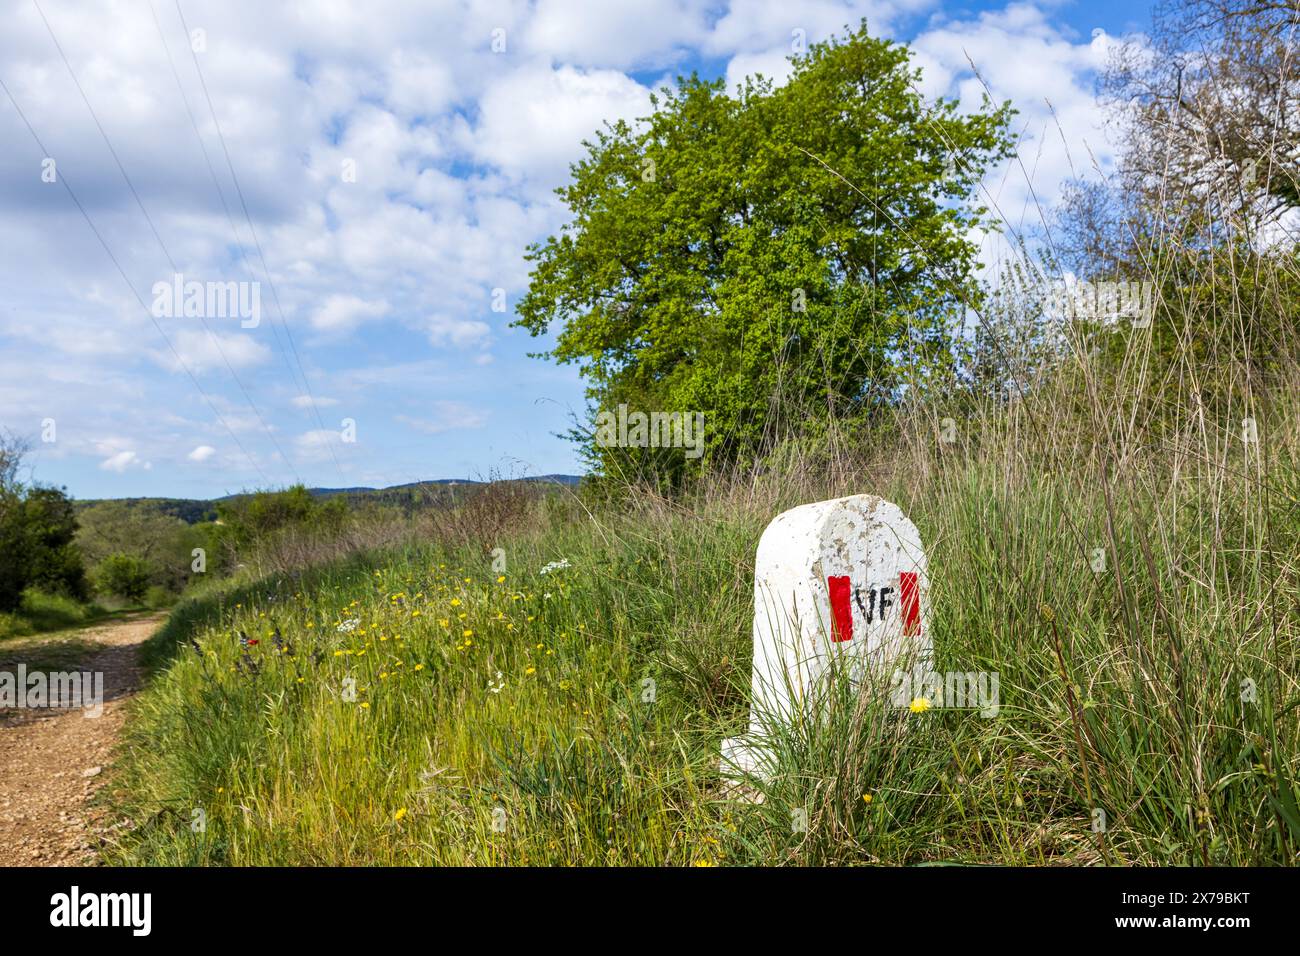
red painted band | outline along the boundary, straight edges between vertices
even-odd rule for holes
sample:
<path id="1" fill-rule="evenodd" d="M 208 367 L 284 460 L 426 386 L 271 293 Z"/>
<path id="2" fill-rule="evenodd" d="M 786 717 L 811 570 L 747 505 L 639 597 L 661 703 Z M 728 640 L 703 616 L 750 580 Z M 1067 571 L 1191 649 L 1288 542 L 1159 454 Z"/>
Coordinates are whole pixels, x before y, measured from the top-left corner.
<path id="1" fill-rule="evenodd" d="M 919 635 L 921 630 L 918 581 L 918 574 L 914 572 L 900 572 L 900 591 L 903 621 L 903 635 L 908 636 Z"/>
<path id="2" fill-rule="evenodd" d="M 833 621 L 832 642 L 848 641 L 852 639 L 852 622 L 850 577 L 846 576 L 828 576 L 827 580 Z"/>

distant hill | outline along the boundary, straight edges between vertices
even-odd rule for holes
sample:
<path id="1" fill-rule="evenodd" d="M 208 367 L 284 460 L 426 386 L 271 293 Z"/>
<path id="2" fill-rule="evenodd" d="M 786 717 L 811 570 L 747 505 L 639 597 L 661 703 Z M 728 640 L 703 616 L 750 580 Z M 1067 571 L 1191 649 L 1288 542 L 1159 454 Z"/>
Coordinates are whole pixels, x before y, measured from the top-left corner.
<path id="1" fill-rule="evenodd" d="M 370 505 L 399 507 L 406 510 L 455 502 L 457 488 L 468 486 L 480 486 L 489 483 L 470 479 L 433 479 L 380 488 L 361 486 L 342 488 L 311 488 L 307 491 L 315 497 L 326 498 L 345 496 L 352 507 Z M 156 498 L 150 497 L 111 499 L 85 499 L 76 501 L 76 508 L 83 509 L 108 501 L 112 501 L 176 516 L 189 524 L 212 520 L 216 517 L 216 502 L 245 497 L 244 492 L 211 499 Z M 519 479 L 525 482 L 577 486 L 581 480 L 580 475 L 550 474 Z"/>
<path id="2" fill-rule="evenodd" d="M 358 494 L 390 492 L 436 486 L 480 485 L 488 483 L 470 479 L 434 479 L 389 486 L 381 489 L 363 486 L 344 488 L 309 488 L 308 492 L 317 497 L 329 497 L 341 494 Z M 569 486 L 575 486 L 581 482 L 580 476 L 556 474 L 527 477 L 518 480 L 528 482 L 542 482 L 559 484 Z M 239 497 L 238 494 L 226 497 Z"/>
<path id="3" fill-rule="evenodd" d="M 74 507 L 79 511 L 109 502 L 123 504 L 130 508 L 137 508 L 177 517 L 189 524 L 212 520 L 216 518 L 215 500 L 160 498 L 140 497 L 138 498 L 106 499 L 81 499 L 74 501 Z"/>

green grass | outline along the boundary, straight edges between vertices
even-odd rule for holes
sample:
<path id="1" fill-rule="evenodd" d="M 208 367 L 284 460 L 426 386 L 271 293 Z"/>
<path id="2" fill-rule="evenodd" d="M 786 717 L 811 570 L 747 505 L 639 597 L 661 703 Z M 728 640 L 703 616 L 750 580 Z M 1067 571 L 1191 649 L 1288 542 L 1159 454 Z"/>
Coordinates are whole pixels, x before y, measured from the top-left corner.
<path id="1" fill-rule="evenodd" d="M 115 804 L 136 827 L 105 855 L 110 862 L 140 864 L 1007 864 L 1295 864 L 1300 840 L 1298 804 L 1300 472 L 1288 442 L 1257 462 L 1227 444 L 1222 460 L 1172 466 L 1164 455 L 1145 455 L 1103 481 L 1088 453 L 1020 454 L 1016 428 L 985 423 L 978 448 L 890 448 L 891 466 L 818 483 L 783 474 L 729 487 L 718 481 L 672 504 L 648 495 L 600 508 L 540 506 L 508 536 L 449 553 L 431 545 L 359 556 L 297 575 L 216 587 L 180 606 L 149 648 L 156 679 L 134 708 Z M 778 511 L 800 502 L 871 489 L 897 501 L 919 526 L 930 553 L 936 669 L 997 672 L 1001 686 L 998 716 L 938 708 L 919 714 L 837 684 L 824 720 L 772 731 L 780 771 L 755 800 L 736 799 L 717 773 L 720 739 L 741 733 L 747 721 L 754 548 L 763 527 Z M 490 569 L 492 546 L 506 550 L 504 581 Z M 1107 572 L 1092 571 L 1092 548 L 1107 550 Z M 1295 419 L 1278 419 L 1270 433 L 1295 435 Z M 238 630 L 259 641 L 242 658 Z M 563 558 L 570 567 L 542 576 L 543 565 Z"/>
<path id="2" fill-rule="evenodd" d="M 87 625 L 109 617 L 110 613 L 98 604 L 79 602 L 66 596 L 49 594 L 34 589 L 30 589 L 24 593 L 21 607 L 16 612 L 0 613 L 0 641 L 33 634 L 70 629 Z"/>

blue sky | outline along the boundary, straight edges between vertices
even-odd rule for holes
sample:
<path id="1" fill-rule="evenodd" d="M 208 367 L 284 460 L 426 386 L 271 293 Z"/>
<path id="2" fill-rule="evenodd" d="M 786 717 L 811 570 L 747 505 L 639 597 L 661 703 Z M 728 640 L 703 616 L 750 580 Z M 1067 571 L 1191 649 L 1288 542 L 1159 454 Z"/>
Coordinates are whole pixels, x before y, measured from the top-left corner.
<path id="1" fill-rule="evenodd" d="M 552 192 L 601 120 L 643 115 L 649 91 L 692 69 L 733 81 L 751 72 L 782 78 L 794 30 L 815 42 L 866 16 L 873 32 L 913 44 L 926 92 L 978 100 L 971 59 L 997 97 L 1014 100 L 1024 171 L 993 170 L 984 183 L 1010 220 L 1031 215 L 1031 192 L 1050 204 L 1070 170 L 1106 169 L 1111 156 L 1092 84 L 1111 44 L 1149 24 L 1147 9 L 1119 2 L 943 4 L 922 0 L 697 2 L 685 0 L 281 4 L 153 0 L 8 0 L 0 26 L 0 76 L 46 148 L 40 150 L 7 97 L 0 101 L 0 427 L 32 441 L 31 478 L 84 498 L 148 495 L 207 497 L 266 485 L 388 485 L 422 479 L 579 471 L 573 447 L 556 436 L 584 406 L 577 370 L 527 357 L 546 345 L 509 326 L 511 308 L 527 285 L 524 246 L 554 233 L 565 217 Z M 190 318 L 154 293 L 178 271 L 192 283 L 228 283 L 261 301 L 255 326 L 249 310 Z M 125 282 L 63 186 L 70 185 L 127 277 Z M 989 236 L 983 261 L 996 264 L 1000 243 Z"/>

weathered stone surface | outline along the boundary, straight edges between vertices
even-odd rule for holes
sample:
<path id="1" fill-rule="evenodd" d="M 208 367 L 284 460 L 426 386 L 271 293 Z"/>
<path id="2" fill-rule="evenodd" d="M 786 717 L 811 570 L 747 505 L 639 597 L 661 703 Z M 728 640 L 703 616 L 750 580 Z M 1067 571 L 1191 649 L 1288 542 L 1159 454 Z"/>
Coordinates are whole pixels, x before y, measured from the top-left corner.
<path id="1" fill-rule="evenodd" d="M 929 660 L 927 563 L 918 530 L 898 507 L 873 495 L 858 495 L 796 507 L 778 515 L 763 533 L 757 550 L 753 631 L 754 648 L 749 735 L 723 741 L 723 769 L 767 775 L 761 739 L 772 720 L 788 720 L 797 708 L 812 707 L 830 669 L 840 668 L 859 681 L 869 673 L 887 677 L 898 663 Z"/>

